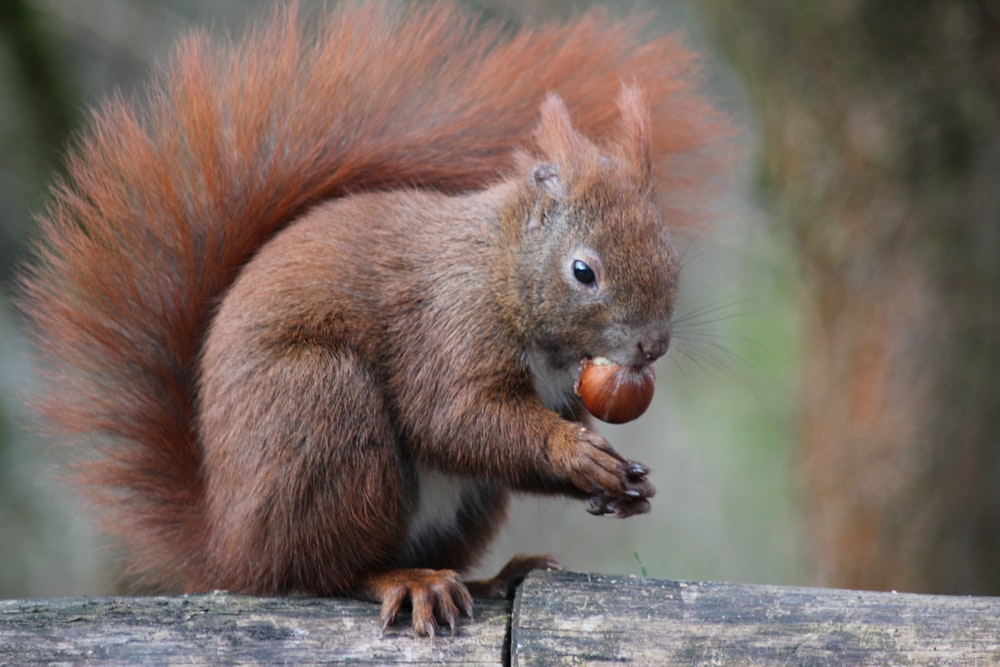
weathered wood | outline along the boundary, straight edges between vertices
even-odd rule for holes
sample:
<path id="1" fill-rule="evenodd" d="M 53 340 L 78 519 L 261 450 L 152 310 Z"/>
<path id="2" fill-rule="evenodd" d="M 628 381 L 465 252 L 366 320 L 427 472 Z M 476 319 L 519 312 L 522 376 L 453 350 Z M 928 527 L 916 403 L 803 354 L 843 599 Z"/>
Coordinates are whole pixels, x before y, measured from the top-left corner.
<path id="1" fill-rule="evenodd" d="M 974 598 L 712 583 L 687 583 L 637 578 L 546 572 L 530 576 L 515 598 L 511 652 L 516 666 L 627 663 L 663 665 L 1000 665 L 1000 598 Z"/>
<path id="2" fill-rule="evenodd" d="M 510 602 L 476 600 L 475 623 L 464 622 L 455 638 L 446 634 L 433 640 L 413 638 L 407 617 L 380 637 L 377 605 L 355 601 L 306 598 L 256 598 L 223 594 L 174 597 L 70 599 L 35 601 L 0 601 L 0 666 L 43 663 L 144 665 L 157 664 L 281 663 L 304 664 L 339 662 L 418 665 L 426 664 L 502 665 L 509 619 Z"/>
<path id="3" fill-rule="evenodd" d="M 413 638 L 406 617 L 380 637 L 377 605 L 355 601 L 306 598 L 257 598 L 219 594 L 197 596 L 0 601 L 0 665 L 34 663 L 173 664 L 350 662 L 372 664 L 564 665 L 568 664 L 737 665 L 1000 665 L 1000 598 L 949 597 L 713 583 L 692 583 L 572 573 L 542 572 L 530 575 L 513 602 L 477 600 L 475 623 L 464 622 L 455 638 L 446 634 L 433 640 Z"/>

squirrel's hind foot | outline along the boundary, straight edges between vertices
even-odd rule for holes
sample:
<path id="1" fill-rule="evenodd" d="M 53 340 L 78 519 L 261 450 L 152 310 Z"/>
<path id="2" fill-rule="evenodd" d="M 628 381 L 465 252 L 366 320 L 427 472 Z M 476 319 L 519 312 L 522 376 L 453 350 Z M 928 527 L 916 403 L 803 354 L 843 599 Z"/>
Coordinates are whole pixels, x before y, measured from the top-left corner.
<path id="1" fill-rule="evenodd" d="M 559 570 L 563 569 L 559 561 L 548 555 L 518 555 L 511 559 L 501 570 L 497 575 L 490 579 L 466 582 L 466 586 L 473 596 L 480 597 L 500 598 L 505 597 L 518 586 L 529 572 L 540 569 L 552 569 Z"/>
<path id="2" fill-rule="evenodd" d="M 457 572 L 452 570 L 412 569 L 400 569 L 369 575 L 359 591 L 365 597 L 382 604 L 381 615 L 382 633 L 393 623 L 400 611 L 408 601 L 412 610 L 412 625 L 415 636 L 434 637 L 441 624 L 446 624 L 454 636 L 460 615 L 472 617 L 473 601 L 469 591 Z"/>

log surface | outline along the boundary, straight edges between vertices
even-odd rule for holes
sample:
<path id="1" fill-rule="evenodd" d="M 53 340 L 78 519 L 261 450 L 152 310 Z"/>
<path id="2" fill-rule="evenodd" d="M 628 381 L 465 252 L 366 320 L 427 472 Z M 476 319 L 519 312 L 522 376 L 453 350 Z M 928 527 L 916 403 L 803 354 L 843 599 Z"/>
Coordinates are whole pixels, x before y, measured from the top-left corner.
<path id="1" fill-rule="evenodd" d="M 0 601 L 0 665 L 35 663 L 93 664 L 344 663 L 366 664 L 559 665 L 645 664 L 662 665 L 1000 665 L 1000 598 L 953 597 L 717 583 L 699 583 L 560 572 L 537 572 L 528 577 L 513 601 L 477 600 L 474 622 L 464 619 L 456 637 L 444 632 L 434 639 L 413 638 L 406 614 L 381 636 L 378 605 L 353 600 L 302 598 L 258 598 L 220 593 L 193 596 Z"/>
<path id="2" fill-rule="evenodd" d="M 378 605 L 353 600 L 302 598 L 259 598 L 219 593 L 176 597 L 82 598 L 33 601 L 0 601 L 0 666 L 42 663 L 144 665 L 171 664 L 308 664 L 334 662 L 412 665 L 436 664 L 477 665 L 502 665 L 509 622 L 510 601 L 476 600 L 475 623 L 465 619 L 456 637 L 444 633 L 433 640 L 412 638 L 407 614 L 381 636 Z"/>
<path id="3" fill-rule="evenodd" d="M 530 577 L 520 589 L 513 612 L 511 653 L 516 666 L 580 664 L 751 665 L 1000 665 L 1000 599 L 866 592 L 825 589 L 713 583 L 693 583 L 570 573 L 539 573 Z"/>

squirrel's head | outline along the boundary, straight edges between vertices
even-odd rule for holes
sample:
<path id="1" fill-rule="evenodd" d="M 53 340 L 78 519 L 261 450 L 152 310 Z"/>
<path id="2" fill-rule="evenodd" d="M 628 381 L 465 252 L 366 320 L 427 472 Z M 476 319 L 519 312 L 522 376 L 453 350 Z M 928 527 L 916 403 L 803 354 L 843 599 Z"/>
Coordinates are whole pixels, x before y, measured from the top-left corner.
<path id="1" fill-rule="evenodd" d="M 534 352 L 541 353 L 551 367 L 568 368 L 585 357 L 605 357 L 618 364 L 636 366 L 649 364 L 667 351 L 677 290 L 678 265 L 656 197 L 646 110 L 639 89 L 626 86 L 617 101 L 622 116 L 608 142 L 599 146 L 575 131 L 562 99 L 551 94 L 541 107 L 541 120 L 536 131 L 538 155 L 520 154 L 518 160 L 531 200 L 530 213 L 523 222 L 522 302 L 530 310 L 528 335 Z"/>

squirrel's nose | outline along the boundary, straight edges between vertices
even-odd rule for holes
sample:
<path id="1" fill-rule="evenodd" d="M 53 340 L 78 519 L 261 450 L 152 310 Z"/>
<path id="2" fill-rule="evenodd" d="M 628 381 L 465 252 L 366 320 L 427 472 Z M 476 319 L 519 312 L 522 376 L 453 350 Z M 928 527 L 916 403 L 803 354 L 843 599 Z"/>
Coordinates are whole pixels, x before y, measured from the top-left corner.
<path id="1" fill-rule="evenodd" d="M 651 363 L 665 354 L 669 348 L 671 337 L 671 333 L 669 328 L 643 338 L 638 341 L 637 345 L 640 358 L 647 363 Z"/>

